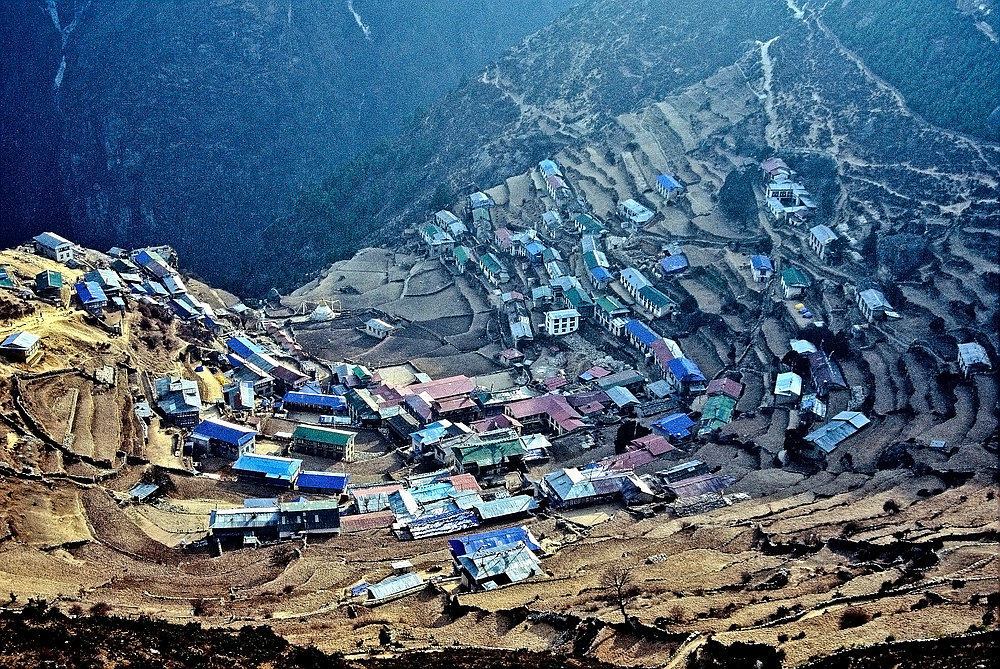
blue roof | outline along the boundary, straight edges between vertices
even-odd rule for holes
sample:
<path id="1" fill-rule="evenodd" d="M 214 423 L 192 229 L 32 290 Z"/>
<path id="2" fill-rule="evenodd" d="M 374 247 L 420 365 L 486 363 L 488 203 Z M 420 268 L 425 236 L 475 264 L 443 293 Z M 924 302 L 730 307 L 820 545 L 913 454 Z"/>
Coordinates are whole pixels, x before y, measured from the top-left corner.
<path id="1" fill-rule="evenodd" d="M 660 260 L 659 264 L 661 269 L 665 273 L 669 273 L 681 271 L 689 266 L 688 260 L 684 254 L 679 254 L 666 257 Z"/>
<path id="2" fill-rule="evenodd" d="M 227 443 L 242 446 L 255 438 L 257 433 L 253 430 L 215 419 L 208 419 L 201 422 L 192 432 L 192 436 L 196 435 L 208 439 L 213 439 Z"/>
<path id="3" fill-rule="evenodd" d="M 85 305 L 96 303 L 106 303 L 107 299 L 106 295 L 101 287 L 97 282 L 90 281 L 76 283 L 74 287 L 81 302 Z"/>
<path id="4" fill-rule="evenodd" d="M 652 426 L 669 435 L 676 438 L 681 438 L 690 436 L 690 432 L 689 428 L 696 424 L 688 415 L 681 413 L 676 413 L 661 419 L 653 423 Z"/>
<path id="5" fill-rule="evenodd" d="M 301 467 L 302 461 L 298 459 L 283 458 L 274 456 L 251 454 L 242 454 L 231 468 L 235 471 L 240 471 L 264 474 L 266 478 L 284 480 L 291 480 Z"/>
<path id="6" fill-rule="evenodd" d="M 590 272 L 593 278 L 598 282 L 606 280 L 610 280 L 612 278 L 612 274 L 604 267 L 597 266 L 590 269 Z"/>
<path id="7" fill-rule="evenodd" d="M 528 528 L 524 526 L 518 526 L 476 534 L 449 540 L 449 548 L 452 555 L 456 557 L 477 552 L 482 549 L 489 549 L 499 546 L 523 542 L 530 550 L 539 550 L 540 547 Z"/>
<path id="8" fill-rule="evenodd" d="M 339 473 L 315 471 L 302 471 L 297 480 L 297 486 L 300 488 L 310 488 L 336 490 L 344 490 L 347 486 L 349 475 L 345 473 Z"/>
<path id="9" fill-rule="evenodd" d="M 344 397 L 335 395 L 328 395 L 319 393 L 305 392 L 287 392 L 282 399 L 282 403 L 288 403 L 297 404 L 327 408 L 333 410 L 341 410 L 346 408 L 346 401 Z"/>
<path id="10" fill-rule="evenodd" d="M 633 335 L 643 344 L 649 346 L 653 343 L 661 338 L 659 335 L 642 322 L 636 319 L 630 319 L 625 326 L 626 331 Z"/>
<path id="11" fill-rule="evenodd" d="M 681 382 L 690 382 L 705 381 L 706 379 L 695 362 L 687 358 L 674 358 L 668 362 L 669 369 L 674 376 Z"/>
<path id="12" fill-rule="evenodd" d="M 658 184 L 668 190 L 674 190 L 683 189 L 683 185 L 673 177 L 669 175 L 660 174 L 657 179 Z"/>
<path id="13" fill-rule="evenodd" d="M 534 255 L 543 253 L 546 249 L 545 245 L 537 241 L 533 241 L 525 245 L 525 249 L 528 254 Z"/>
<path id="14" fill-rule="evenodd" d="M 764 269 L 773 271 L 773 267 L 771 262 L 767 256 L 763 255 L 753 255 L 750 259 L 751 265 L 754 269 L 759 270 Z"/>
<path id="15" fill-rule="evenodd" d="M 246 337 L 240 336 L 230 338 L 226 342 L 226 346 L 234 353 L 243 358 L 248 358 L 254 355 L 265 355 L 266 351 Z"/>

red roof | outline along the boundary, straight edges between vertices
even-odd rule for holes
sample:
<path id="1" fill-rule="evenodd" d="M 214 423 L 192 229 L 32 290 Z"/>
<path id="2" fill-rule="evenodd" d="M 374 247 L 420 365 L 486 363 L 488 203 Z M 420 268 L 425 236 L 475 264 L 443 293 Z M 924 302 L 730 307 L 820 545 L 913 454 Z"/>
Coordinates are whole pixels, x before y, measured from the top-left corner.
<path id="1" fill-rule="evenodd" d="M 464 375 L 458 375 L 437 380 L 409 385 L 398 390 L 405 396 L 425 393 L 434 401 L 465 394 L 471 394 L 476 387 L 472 379 Z"/>
<path id="2" fill-rule="evenodd" d="M 674 357 L 665 341 L 658 339 L 651 344 L 651 350 L 657 363 L 661 368 L 666 369 L 667 365 Z"/>
<path id="3" fill-rule="evenodd" d="M 650 463 L 656 460 L 656 456 L 644 450 L 630 451 L 614 456 L 606 461 L 609 467 L 614 470 L 619 471 L 630 470 Z"/>
<path id="4" fill-rule="evenodd" d="M 475 477 L 472 474 L 464 473 L 448 477 L 442 480 L 451 483 L 454 487 L 456 492 L 464 492 L 468 491 L 477 492 L 481 491 L 482 489 Z"/>
<path id="5" fill-rule="evenodd" d="M 586 425 L 580 419 L 581 417 L 570 405 L 564 396 L 556 394 L 549 394 L 508 404 L 506 408 L 509 416 L 519 419 L 541 415 L 548 415 L 563 431 L 570 431 Z"/>
<path id="6" fill-rule="evenodd" d="M 735 399 L 739 399 L 744 388 L 743 384 L 727 377 L 716 379 L 712 379 L 707 386 L 707 395 L 723 394 Z"/>
<path id="7" fill-rule="evenodd" d="M 566 386 L 568 384 L 568 380 L 563 376 L 557 375 L 542 379 L 540 383 L 545 388 L 550 391 Z"/>
<path id="8" fill-rule="evenodd" d="M 342 532 L 349 533 L 388 528 L 394 523 L 394 514 L 390 511 L 381 511 L 372 513 L 348 515 L 341 516 L 340 521 L 340 527 Z"/>
<path id="9" fill-rule="evenodd" d="M 630 447 L 634 447 L 637 450 L 645 450 L 655 456 L 659 456 L 675 449 L 662 435 L 651 434 L 644 437 L 638 438 L 631 442 Z"/>
<path id="10" fill-rule="evenodd" d="M 604 378 L 612 373 L 610 371 L 600 366 L 594 366 L 582 373 L 580 376 L 585 378 L 596 379 Z"/>
<path id="11" fill-rule="evenodd" d="M 524 358 L 524 354 L 515 348 L 509 348 L 500 352 L 499 356 L 503 359 L 510 360 L 516 360 Z"/>
<path id="12" fill-rule="evenodd" d="M 477 433 L 482 433 L 501 429 L 522 427 L 520 421 L 504 414 L 495 416 L 476 421 L 470 424 L 471 429 Z"/>

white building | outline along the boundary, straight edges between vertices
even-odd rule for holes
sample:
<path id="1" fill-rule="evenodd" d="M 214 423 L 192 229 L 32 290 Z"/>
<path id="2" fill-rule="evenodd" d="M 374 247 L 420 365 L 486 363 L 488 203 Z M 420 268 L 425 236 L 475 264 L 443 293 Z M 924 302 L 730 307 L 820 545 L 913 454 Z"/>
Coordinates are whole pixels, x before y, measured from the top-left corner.
<path id="1" fill-rule="evenodd" d="M 653 218 L 655 214 L 650 210 L 635 200 L 633 199 L 626 199 L 618 204 L 617 211 L 618 215 L 626 222 L 634 226 L 639 226 L 643 225 Z"/>
<path id="2" fill-rule="evenodd" d="M 888 313 L 892 312 L 892 308 L 882 292 L 875 289 L 868 289 L 857 292 L 857 303 L 862 314 L 868 322 L 884 319 Z"/>
<path id="3" fill-rule="evenodd" d="M 395 328 L 390 324 L 380 319 L 374 318 L 367 321 L 365 325 L 365 332 L 371 336 L 381 339 L 387 338 Z"/>
<path id="4" fill-rule="evenodd" d="M 34 238 L 36 253 L 42 255 L 58 262 L 64 263 L 74 260 L 74 255 L 73 244 L 68 240 L 57 234 L 50 232 L 44 232 Z"/>
<path id="5" fill-rule="evenodd" d="M 983 346 L 976 342 L 958 344 L 958 361 L 959 367 L 964 376 L 968 377 L 974 374 L 987 371 L 991 369 L 991 363 L 986 350 Z"/>
<path id="6" fill-rule="evenodd" d="M 777 375 L 774 391 L 776 404 L 794 404 L 798 402 L 801 396 L 802 386 L 802 378 L 793 372 L 784 372 Z"/>
<path id="7" fill-rule="evenodd" d="M 835 240 L 839 238 L 828 226 L 820 224 L 810 229 L 809 246 L 820 258 L 825 260 L 829 245 Z"/>
<path id="8" fill-rule="evenodd" d="M 546 312 L 545 317 L 545 326 L 546 330 L 550 335 L 559 336 L 575 332 L 579 329 L 580 313 L 575 309 L 563 309 L 559 310 Z"/>

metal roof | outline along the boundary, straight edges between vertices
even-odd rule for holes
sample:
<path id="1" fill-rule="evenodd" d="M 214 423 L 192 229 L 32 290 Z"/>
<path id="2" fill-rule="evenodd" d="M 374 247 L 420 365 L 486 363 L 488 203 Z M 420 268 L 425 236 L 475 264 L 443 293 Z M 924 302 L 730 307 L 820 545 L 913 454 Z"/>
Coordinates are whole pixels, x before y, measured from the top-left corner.
<path id="1" fill-rule="evenodd" d="M 640 271 L 633 267 L 627 267 L 620 272 L 622 284 L 623 283 L 633 287 L 633 289 L 638 290 L 646 286 L 652 285 Z"/>
<path id="2" fill-rule="evenodd" d="M 671 359 L 667 364 L 671 372 L 679 382 L 697 382 L 706 380 L 700 369 L 694 361 L 684 357 Z"/>
<path id="3" fill-rule="evenodd" d="M 318 393 L 300 392 L 290 391 L 283 396 L 282 401 L 285 404 L 298 404 L 306 406 L 317 407 L 333 410 L 341 410 L 346 408 L 346 401 L 343 396 L 335 395 L 329 395 Z"/>
<path id="4" fill-rule="evenodd" d="M 454 557 L 475 553 L 480 550 L 494 548 L 498 546 L 513 544 L 520 542 L 527 546 L 530 550 L 540 550 L 540 545 L 526 525 L 512 527 L 484 532 L 448 540 L 449 549 Z"/>
<path id="5" fill-rule="evenodd" d="M 37 287 L 42 290 L 51 289 L 55 290 L 63 288 L 63 277 L 61 273 L 51 270 L 46 270 L 36 275 L 35 279 Z"/>
<path id="6" fill-rule="evenodd" d="M 638 399 L 627 388 L 620 386 L 613 386 L 606 389 L 606 393 L 611 400 L 620 408 L 630 405 L 635 405 L 640 403 Z"/>
<path id="7" fill-rule="evenodd" d="M 173 415 L 195 411 L 199 411 L 202 407 L 199 389 L 196 381 L 173 377 L 162 377 L 153 382 L 157 399 L 157 404 L 167 415 Z"/>
<path id="8" fill-rule="evenodd" d="M 524 513 L 537 509 L 538 505 L 533 498 L 527 495 L 517 495 L 493 500 L 474 503 L 473 507 L 477 515 L 484 521 L 497 519 L 502 517 Z"/>
<path id="9" fill-rule="evenodd" d="M 511 582 L 521 581 L 541 572 L 540 561 L 524 543 L 519 542 L 512 544 L 505 544 L 481 550 L 469 555 L 461 555 L 458 559 L 463 568 L 467 570 L 471 578 L 476 581 L 487 580 L 503 575 Z"/>
<path id="10" fill-rule="evenodd" d="M 67 246 L 72 246 L 72 242 L 57 234 L 52 232 L 44 232 L 33 238 L 35 242 L 44 247 L 54 250 Z"/>
<path id="11" fill-rule="evenodd" d="M 792 287 L 800 287 L 804 288 L 810 286 L 810 281 L 806 275 L 796 267 L 787 267 L 781 271 L 782 282 L 787 286 Z"/>
<path id="12" fill-rule="evenodd" d="M 802 378 L 793 372 L 784 372 L 777 375 L 775 386 L 774 394 L 781 396 L 793 396 L 797 397 L 801 395 L 802 385 Z"/>
<path id="13" fill-rule="evenodd" d="M 670 298 L 661 291 L 653 286 L 648 285 L 640 288 L 638 291 L 639 296 L 647 301 L 655 308 L 661 308 L 670 306 L 674 302 Z"/>
<path id="14" fill-rule="evenodd" d="M 263 474 L 267 479 L 291 480 L 299 470 L 302 464 L 302 460 L 274 456 L 255 454 L 241 454 L 232 467 L 233 471 Z"/>
<path id="15" fill-rule="evenodd" d="M 355 437 L 355 433 L 330 428 L 302 425 L 298 425 L 292 433 L 292 438 L 338 446 L 345 446 L 351 443 Z"/>
<path id="16" fill-rule="evenodd" d="M 659 185 L 668 191 L 677 190 L 683 190 L 683 185 L 676 179 L 673 176 L 662 174 L 657 177 L 657 184 Z"/>
<path id="17" fill-rule="evenodd" d="M 368 599 L 376 601 L 384 600 L 410 591 L 419 588 L 424 585 L 424 581 L 420 575 L 413 572 L 391 576 L 380 582 L 368 587 Z"/>
<path id="18" fill-rule="evenodd" d="M 659 265 L 662 272 L 667 273 L 679 272 L 690 266 L 685 254 L 678 254 L 665 257 L 660 260 Z"/>
<path id="19" fill-rule="evenodd" d="M 681 438 L 690 436 L 690 432 L 689 428 L 695 425 L 694 421 L 688 416 L 682 413 L 676 413 L 653 422 L 652 426 L 676 438 Z"/>
<path id="20" fill-rule="evenodd" d="M 11 334 L 6 337 L 0 345 L 0 348 L 11 350 L 27 350 L 36 345 L 40 338 L 32 333 L 22 331 Z"/>
<path id="21" fill-rule="evenodd" d="M 756 270 L 764 270 L 773 271 L 773 266 L 769 258 L 765 255 L 752 255 L 750 258 L 752 268 Z"/>
<path id="22" fill-rule="evenodd" d="M 301 471 L 296 482 L 298 488 L 310 488 L 336 490 L 345 490 L 349 479 L 349 475 L 345 473 L 339 473 L 316 471 Z"/>
<path id="23" fill-rule="evenodd" d="M 806 441 L 812 442 L 819 448 L 828 453 L 835 449 L 842 442 L 870 423 L 869 419 L 859 412 L 843 411 L 832 418 L 830 422 L 805 436 Z"/>
<path id="24" fill-rule="evenodd" d="M 231 444 L 242 446 L 252 440 L 257 434 L 255 430 L 214 418 L 208 418 L 193 429 L 192 435 L 206 439 L 212 439 Z"/>
<path id="25" fill-rule="evenodd" d="M 871 311 L 890 310 L 893 308 L 881 291 L 874 289 L 867 289 L 859 292 L 859 297 L 867 306 Z"/>
<path id="26" fill-rule="evenodd" d="M 656 341 L 662 337 L 643 322 L 633 318 L 628 321 L 625 326 L 625 330 L 631 334 L 641 343 L 647 346 L 651 346 Z"/>
<path id="27" fill-rule="evenodd" d="M 95 303 L 107 303 L 108 299 L 102 288 L 97 282 L 91 281 L 77 282 L 74 287 L 79 298 L 84 305 Z"/>
<path id="28" fill-rule="evenodd" d="M 822 246 L 838 238 L 837 235 L 828 226 L 820 224 L 810 229 L 811 234 Z"/>
<path id="29" fill-rule="evenodd" d="M 210 510 L 209 529 L 213 531 L 229 529 L 245 529 L 249 530 L 277 526 L 280 516 L 278 507 L 263 507 L 259 508 L 216 509 Z"/>
<path id="30" fill-rule="evenodd" d="M 986 349 L 980 344 L 976 342 L 962 343 L 958 345 L 958 356 L 966 367 L 977 365 L 992 366 Z"/>

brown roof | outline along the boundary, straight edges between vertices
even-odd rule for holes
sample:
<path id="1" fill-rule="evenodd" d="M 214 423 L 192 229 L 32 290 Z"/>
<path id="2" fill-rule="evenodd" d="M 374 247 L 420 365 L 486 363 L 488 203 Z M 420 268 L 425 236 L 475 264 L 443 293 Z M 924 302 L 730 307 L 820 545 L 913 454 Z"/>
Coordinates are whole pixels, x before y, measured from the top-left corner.
<path id="1" fill-rule="evenodd" d="M 372 513 L 358 514 L 341 516 L 340 521 L 340 528 L 343 533 L 350 533 L 380 529 L 391 527 L 394 521 L 394 517 L 392 511 L 382 511 Z"/>

